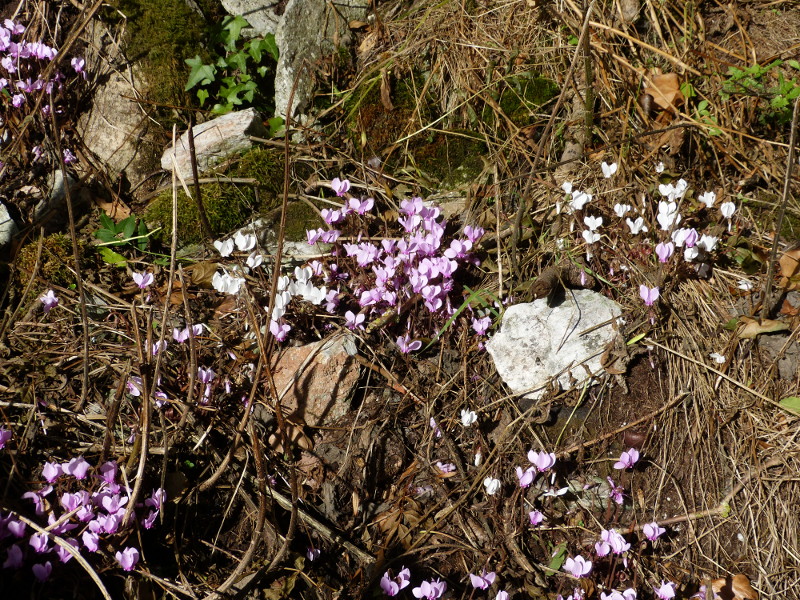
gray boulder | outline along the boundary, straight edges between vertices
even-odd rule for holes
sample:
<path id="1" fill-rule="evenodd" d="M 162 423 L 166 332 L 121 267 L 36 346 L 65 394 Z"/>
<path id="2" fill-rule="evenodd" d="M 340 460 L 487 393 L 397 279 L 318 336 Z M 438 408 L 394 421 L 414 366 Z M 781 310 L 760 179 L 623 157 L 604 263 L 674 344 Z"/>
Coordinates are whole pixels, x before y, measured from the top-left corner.
<path id="1" fill-rule="evenodd" d="M 254 109 L 250 108 L 242 111 L 232 112 L 193 127 L 194 144 L 198 170 L 201 173 L 208 170 L 234 153 L 246 150 L 254 145 L 248 136 L 265 137 L 269 134 L 263 123 L 261 115 Z M 161 167 L 169 172 L 173 169 L 172 156 L 174 151 L 178 172 L 183 178 L 191 180 L 192 173 L 187 130 L 178 140 L 176 149 L 170 148 L 165 151 L 161 159 Z"/>
<path id="2" fill-rule="evenodd" d="M 551 308 L 544 298 L 531 303 L 519 304 L 507 308 L 503 316 L 500 330 L 486 345 L 500 376 L 512 391 L 528 399 L 537 400 L 544 395 L 550 382 L 555 380 L 564 391 L 583 385 L 591 376 L 601 372 L 601 355 L 617 333 L 613 325 L 623 310 L 617 303 L 591 290 L 567 290 L 565 301 Z"/>

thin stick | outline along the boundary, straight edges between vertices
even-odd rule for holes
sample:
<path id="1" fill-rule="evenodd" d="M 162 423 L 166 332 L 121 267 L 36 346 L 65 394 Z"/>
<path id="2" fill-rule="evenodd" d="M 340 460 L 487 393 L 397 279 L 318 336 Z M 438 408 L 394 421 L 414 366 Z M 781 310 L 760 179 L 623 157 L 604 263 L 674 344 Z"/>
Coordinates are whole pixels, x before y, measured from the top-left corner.
<path id="1" fill-rule="evenodd" d="M 193 117 L 190 112 L 187 134 L 189 146 L 190 161 L 195 190 L 195 198 L 200 216 L 201 223 L 205 236 L 210 240 L 212 237 L 212 233 L 205 209 L 202 199 L 199 178 L 192 125 L 193 121 Z M 173 148 L 176 147 L 175 142 L 173 142 Z M 175 154 L 173 151 L 173 160 Z"/>
<path id="2" fill-rule="evenodd" d="M 89 383 L 89 330 L 85 291 L 83 284 L 80 263 L 80 253 L 78 245 L 73 206 L 68 176 L 61 146 L 56 111 L 51 93 L 49 99 L 50 110 L 52 121 L 54 142 L 61 169 L 68 215 L 69 228 L 72 245 L 76 283 L 79 296 L 81 320 L 82 324 L 83 357 L 83 370 L 81 396 L 75 408 L 77 413 L 81 410 L 87 399 Z"/>
<path id="3" fill-rule="evenodd" d="M 772 291 L 774 267 L 776 261 L 781 229 L 789 196 L 792 173 L 794 166 L 794 155 L 797 133 L 798 116 L 800 115 L 800 96 L 795 101 L 792 120 L 788 154 L 785 174 L 783 191 L 781 204 L 779 210 L 768 269 L 761 315 L 762 320 L 767 318 L 771 309 L 770 295 Z"/>

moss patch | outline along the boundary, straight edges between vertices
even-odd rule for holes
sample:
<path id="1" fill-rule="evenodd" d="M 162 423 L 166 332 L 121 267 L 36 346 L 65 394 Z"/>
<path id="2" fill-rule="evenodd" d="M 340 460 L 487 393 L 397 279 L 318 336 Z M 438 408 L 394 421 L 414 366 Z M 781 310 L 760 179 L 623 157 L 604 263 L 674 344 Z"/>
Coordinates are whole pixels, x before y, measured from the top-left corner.
<path id="1" fill-rule="evenodd" d="M 44 238 L 38 274 L 41 278 L 53 285 L 63 287 L 68 287 L 76 282 L 72 271 L 74 264 L 72 244 L 69 236 L 62 234 L 52 234 Z M 37 250 L 38 244 L 34 242 L 27 245 L 21 249 L 15 262 L 17 270 L 17 284 L 22 287 L 27 283 L 27 279 L 33 271 L 36 265 Z M 79 250 L 83 269 L 87 266 L 87 256 L 85 243 L 79 239 Z"/>
<path id="2" fill-rule="evenodd" d="M 203 202 L 212 232 L 214 236 L 226 235 L 257 215 L 268 212 L 277 206 L 283 183 L 283 163 L 281 151 L 257 148 L 245 152 L 223 175 L 238 178 L 254 178 L 258 183 L 258 195 L 252 185 L 220 183 L 211 183 L 202 185 Z M 188 198 L 181 189 L 178 194 L 178 243 L 183 246 L 201 241 L 203 236 L 199 210 L 195 201 Z M 163 243 L 168 243 L 172 236 L 171 221 L 172 200 L 171 191 L 164 191 L 150 205 L 145 213 L 145 219 L 151 229 L 158 227 L 163 228 L 154 236 Z"/>
<path id="3" fill-rule="evenodd" d="M 538 108 L 558 95 L 560 90 L 554 81 L 540 76 L 533 72 L 524 72 L 507 78 L 505 87 L 497 100 L 504 114 L 518 127 L 523 127 L 531 124 L 538 119 L 534 113 Z M 482 116 L 484 122 L 493 123 L 496 118 L 491 107 L 485 106 Z"/>
<path id="4" fill-rule="evenodd" d="M 412 152 L 416 165 L 421 171 L 435 178 L 446 188 L 451 189 L 472 181 L 482 172 L 484 164 L 481 156 L 487 152 L 486 144 L 473 133 L 465 130 L 455 130 L 448 133 L 436 134 L 432 142 L 417 146 Z"/>

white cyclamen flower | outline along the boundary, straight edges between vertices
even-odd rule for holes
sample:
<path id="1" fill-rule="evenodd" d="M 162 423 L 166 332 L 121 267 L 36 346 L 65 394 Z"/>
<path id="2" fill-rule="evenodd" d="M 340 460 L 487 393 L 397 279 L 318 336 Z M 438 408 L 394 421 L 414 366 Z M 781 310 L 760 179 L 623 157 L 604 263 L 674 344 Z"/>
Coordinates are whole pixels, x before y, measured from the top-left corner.
<path id="1" fill-rule="evenodd" d="M 576 211 L 582 210 L 583 206 L 592 200 L 592 195 L 585 192 L 579 191 L 572 191 L 572 200 L 570 203 L 571 208 Z"/>
<path id="2" fill-rule="evenodd" d="M 587 244 L 593 244 L 600 240 L 602 234 L 588 230 L 583 230 L 582 235 Z"/>
<path id="3" fill-rule="evenodd" d="M 720 210 L 723 217 L 729 220 L 736 211 L 736 205 L 732 202 L 725 202 L 720 206 Z"/>
<path id="4" fill-rule="evenodd" d="M 603 222 L 603 217 L 598 217 L 586 216 L 584 218 L 584 222 L 588 229 L 593 232 L 597 230 L 598 228 L 602 226 Z"/>
<path id="5" fill-rule="evenodd" d="M 628 211 L 632 210 L 632 206 L 628 204 L 622 204 L 618 203 L 614 205 L 613 209 L 616 215 L 620 218 L 624 217 L 624 216 Z"/>
<path id="6" fill-rule="evenodd" d="M 609 166 L 604 160 L 601 164 L 601 168 L 603 173 L 604 178 L 608 179 L 612 177 L 616 173 L 618 166 L 616 162 L 610 164 Z"/>
<path id="7" fill-rule="evenodd" d="M 713 252 L 717 245 L 718 237 L 703 234 L 700 239 L 696 244 L 708 252 Z"/>
<path id="8" fill-rule="evenodd" d="M 224 241 L 217 240 L 213 242 L 214 247 L 216 248 L 222 257 L 228 257 L 233 252 L 234 246 L 234 240 L 229 239 Z"/>
<path id="9" fill-rule="evenodd" d="M 472 410 L 467 409 L 463 409 L 461 412 L 461 422 L 462 426 L 466 427 L 470 426 L 476 422 L 478 418 L 476 412 Z"/>
<path id="10" fill-rule="evenodd" d="M 500 490 L 501 484 L 500 480 L 495 478 L 490 477 L 486 477 L 483 482 L 487 495 L 494 495 Z"/>
<path id="11" fill-rule="evenodd" d="M 661 174 L 665 170 L 665 166 L 663 162 L 656 163 L 655 170 L 657 174 Z"/>
<path id="12" fill-rule="evenodd" d="M 658 213 L 657 218 L 662 230 L 667 231 L 674 225 L 676 225 L 680 222 L 682 217 L 678 212 L 677 203 L 673 201 L 670 202 L 660 201 L 658 207 Z"/>
<path id="13" fill-rule="evenodd" d="M 726 360 L 725 356 L 715 352 L 713 352 L 709 354 L 709 356 L 715 362 L 719 364 L 723 364 Z"/>
<path id="14" fill-rule="evenodd" d="M 698 197 L 699 201 L 706 205 L 706 207 L 710 209 L 714 204 L 716 200 L 716 195 L 713 191 L 709 191 L 704 193 Z"/>
<path id="15" fill-rule="evenodd" d="M 242 252 L 247 252 L 251 250 L 255 247 L 256 243 L 256 236 L 252 234 L 244 234 L 239 230 L 234 237 L 234 241 L 237 248 Z"/>
<path id="16" fill-rule="evenodd" d="M 626 218 L 626 224 L 630 227 L 632 235 L 637 235 L 641 232 L 647 232 L 648 228 L 644 224 L 644 219 L 640 215 L 635 221 L 630 219 L 631 218 Z"/>

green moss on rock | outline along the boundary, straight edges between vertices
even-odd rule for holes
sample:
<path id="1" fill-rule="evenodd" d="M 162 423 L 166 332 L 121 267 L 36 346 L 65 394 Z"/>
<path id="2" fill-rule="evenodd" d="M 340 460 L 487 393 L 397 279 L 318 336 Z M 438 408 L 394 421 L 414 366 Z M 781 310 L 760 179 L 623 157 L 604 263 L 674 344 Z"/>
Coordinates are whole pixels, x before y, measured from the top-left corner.
<path id="1" fill-rule="evenodd" d="M 258 182 L 258 195 L 251 184 L 209 183 L 201 186 L 204 206 L 213 236 L 226 235 L 260 214 L 264 214 L 277 206 L 283 183 L 283 163 L 281 151 L 257 147 L 246 152 L 228 168 L 224 175 L 233 178 L 252 178 Z M 195 200 L 187 198 L 183 190 L 178 191 L 178 239 L 181 246 L 203 241 L 203 234 L 199 210 Z M 171 191 L 164 191 L 150 204 L 145 213 L 145 219 L 151 229 L 158 227 L 163 228 L 154 236 L 163 243 L 168 243 L 172 234 L 172 200 Z"/>

